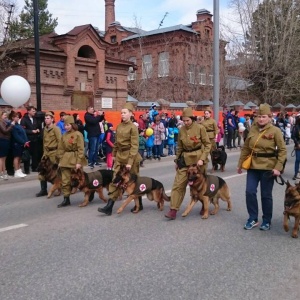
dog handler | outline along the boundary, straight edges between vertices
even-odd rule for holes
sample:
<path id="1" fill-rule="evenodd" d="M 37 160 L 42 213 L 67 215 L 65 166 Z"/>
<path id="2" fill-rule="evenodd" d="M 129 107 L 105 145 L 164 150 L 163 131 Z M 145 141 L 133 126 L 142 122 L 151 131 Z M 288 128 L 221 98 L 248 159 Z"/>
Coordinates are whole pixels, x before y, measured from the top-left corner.
<path id="1" fill-rule="evenodd" d="M 59 167 L 60 167 L 62 179 L 62 189 L 64 200 L 57 206 L 58 208 L 70 205 L 71 181 L 71 170 L 75 168 L 79 169 L 87 165 L 87 162 L 84 153 L 84 143 L 83 136 L 77 129 L 73 116 L 66 116 L 64 120 L 64 125 L 66 132 L 62 137 L 58 146 Z"/>
<path id="2" fill-rule="evenodd" d="M 114 147 L 112 152 L 114 160 L 113 170 L 115 175 L 119 171 L 121 165 L 126 165 L 126 168 L 130 170 L 132 174 L 139 175 L 139 164 L 142 159 L 138 151 L 139 143 L 139 135 L 137 126 L 132 123 L 131 118 L 133 110 L 132 104 L 126 103 L 122 109 L 121 114 L 122 122 L 117 126 L 116 130 Z M 111 216 L 113 207 L 115 202 L 118 198 L 120 193 L 119 189 L 111 183 L 109 186 L 109 199 L 107 205 L 102 208 L 98 208 L 98 211 L 106 214 Z M 143 209 L 141 196 L 139 198 L 140 206 L 139 210 Z M 131 210 L 131 211 L 135 211 L 135 207 Z"/>
<path id="3" fill-rule="evenodd" d="M 43 157 L 49 157 L 50 161 L 54 164 L 58 164 L 58 160 L 57 153 L 58 145 L 61 139 L 61 132 L 59 128 L 55 125 L 53 124 L 53 120 L 54 116 L 51 112 L 47 112 L 45 115 L 45 127 L 43 131 Z M 40 184 L 41 188 L 40 192 L 36 194 L 36 197 L 39 197 L 47 195 L 47 182 L 44 177 L 44 176 L 39 174 L 38 179 L 40 180 Z"/>
<path id="4" fill-rule="evenodd" d="M 180 129 L 178 137 L 178 143 L 175 162 L 176 164 L 176 174 L 171 193 L 170 211 L 164 216 L 170 219 L 174 220 L 186 193 L 186 187 L 188 182 L 187 171 L 189 165 L 196 164 L 200 168 L 201 172 L 206 173 L 206 168 L 207 158 L 211 148 L 211 143 L 204 126 L 200 125 L 194 121 L 193 112 L 191 108 L 185 108 L 182 115 L 182 120 L 184 124 Z M 184 159 L 184 164 L 180 163 L 182 156 Z"/>
<path id="5" fill-rule="evenodd" d="M 251 128 L 241 152 L 237 168 L 237 173 L 242 174 L 242 165 L 246 158 L 253 152 L 251 163 L 250 167 L 247 172 L 246 187 L 246 203 L 249 216 L 248 220 L 244 226 L 244 229 L 250 230 L 258 225 L 258 212 L 257 189 L 259 182 L 260 184 L 262 209 L 263 215 L 262 217 L 263 221 L 260 227 L 260 230 L 270 230 L 273 208 L 273 202 L 272 193 L 275 176 L 279 176 L 284 167 L 287 155 L 287 152 L 284 139 L 280 129 L 272 124 L 272 116 L 269 104 L 261 104 L 257 114 L 256 123 Z"/>

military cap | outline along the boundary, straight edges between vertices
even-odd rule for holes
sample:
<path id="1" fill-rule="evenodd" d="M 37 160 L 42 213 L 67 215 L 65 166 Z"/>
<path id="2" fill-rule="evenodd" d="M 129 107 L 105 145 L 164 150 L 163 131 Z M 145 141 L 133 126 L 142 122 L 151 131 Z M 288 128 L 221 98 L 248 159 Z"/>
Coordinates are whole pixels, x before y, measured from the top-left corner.
<path id="1" fill-rule="evenodd" d="M 64 123 L 67 124 L 71 124 L 75 123 L 74 118 L 73 116 L 66 116 L 64 119 Z"/>
<path id="2" fill-rule="evenodd" d="M 257 112 L 258 115 L 269 115 L 271 114 L 271 110 L 269 105 L 265 103 L 264 104 L 260 104 L 259 108 Z"/>
<path id="3" fill-rule="evenodd" d="M 49 111 L 45 113 L 45 116 L 49 116 L 53 118 L 54 117 L 52 113 L 52 112 Z"/>
<path id="4" fill-rule="evenodd" d="M 188 107 L 189 108 L 185 108 L 183 111 L 182 117 L 189 117 L 189 118 L 193 117 L 193 112 L 192 108 Z"/>
<path id="5" fill-rule="evenodd" d="M 132 112 L 134 109 L 133 105 L 130 103 L 125 103 L 125 106 L 124 104 L 123 109 L 127 109 Z"/>

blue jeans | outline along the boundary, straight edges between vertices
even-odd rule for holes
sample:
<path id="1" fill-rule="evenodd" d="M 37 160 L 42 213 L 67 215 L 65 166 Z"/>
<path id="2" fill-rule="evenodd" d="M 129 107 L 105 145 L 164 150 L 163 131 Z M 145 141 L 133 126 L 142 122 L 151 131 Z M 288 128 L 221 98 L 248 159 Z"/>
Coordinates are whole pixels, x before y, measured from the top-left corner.
<path id="1" fill-rule="evenodd" d="M 258 220 L 258 212 L 257 189 L 259 182 L 260 186 L 262 209 L 263 215 L 262 217 L 264 222 L 270 223 L 272 218 L 273 206 L 272 191 L 274 183 L 274 179 L 275 177 L 271 175 L 270 171 L 264 170 L 258 170 L 250 169 L 247 171 L 246 188 L 246 203 L 250 221 L 254 220 Z"/>
<path id="2" fill-rule="evenodd" d="M 299 150 L 295 150 L 295 159 L 294 170 L 294 174 L 296 177 L 299 171 L 300 157 L 300 148 Z"/>
<path id="3" fill-rule="evenodd" d="M 154 157 L 159 157 L 162 155 L 160 153 L 161 145 L 154 145 L 153 150 Z"/>
<path id="4" fill-rule="evenodd" d="M 88 157 L 89 164 L 93 163 L 94 164 L 96 163 L 98 158 L 97 156 L 99 141 L 98 137 L 90 137 L 88 138 L 89 142 L 89 159 Z"/>

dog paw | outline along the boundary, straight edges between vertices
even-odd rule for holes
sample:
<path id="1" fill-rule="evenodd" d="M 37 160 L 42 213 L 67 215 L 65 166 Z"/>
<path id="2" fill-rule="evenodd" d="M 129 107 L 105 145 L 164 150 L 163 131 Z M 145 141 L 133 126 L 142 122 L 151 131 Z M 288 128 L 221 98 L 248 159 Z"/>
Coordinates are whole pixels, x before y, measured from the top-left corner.
<path id="1" fill-rule="evenodd" d="M 83 207 L 87 206 L 87 204 L 83 203 L 82 202 L 79 206 L 79 207 Z"/>
<path id="2" fill-rule="evenodd" d="M 180 216 L 185 217 L 188 215 L 186 213 L 181 213 L 183 214 Z"/>
<path id="3" fill-rule="evenodd" d="M 298 238 L 298 234 L 294 234 L 294 232 L 291 236 L 293 237 L 291 238 Z"/>
<path id="4" fill-rule="evenodd" d="M 208 219 L 208 214 L 205 214 L 200 218 L 204 219 Z"/>
<path id="5" fill-rule="evenodd" d="M 216 211 L 212 211 L 211 210 L 210 215 L 215 215 L 216 213 Z"/>
<path id="6" fill-rule="evenodd" d="M 289 230 L 289 227 L 286 225 L 284 225 L 283 228 L 285 231 L 286 232 L 290 231 Z"/>
<path id="7" fill-rule="evenodd" d="M 230 211 L 231 211 L 231 208 L 228 208 L 225 210 Z"/>
<path id="8" fill-rule="evenodd" d="M 122 209 L 118 209 L 117 212 L 117 214 L 120 214 L 123 210 Z"/>

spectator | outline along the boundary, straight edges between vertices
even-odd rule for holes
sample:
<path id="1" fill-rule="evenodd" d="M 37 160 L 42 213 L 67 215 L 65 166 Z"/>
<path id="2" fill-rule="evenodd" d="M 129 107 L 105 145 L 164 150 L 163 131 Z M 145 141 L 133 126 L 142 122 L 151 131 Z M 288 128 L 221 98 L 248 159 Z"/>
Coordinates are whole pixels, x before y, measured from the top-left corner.
<path id="1" fill-rule="evenodd" d="M 176 117 L 174 113 L 171 113 L 170 119 L 168 121 L 167 127 L 170 128 L 175 128 L 177 126 L 177 122 L 178 122 Z"/>
<path id="2" fill-rule="evenodd" d="M 145 130 L 147 127 L 147 115 L 145 114 L 143 114 L 139 116 L 138 125 L 139 125 L 138 128 L 142 130 Z"/>
<path id="3" fill-rule="evenodd" d="M 24 128 L 27 136 L 30 142 L 29 145 L 29 150 L 31 158 L 31 166 L 32 172 L 37 172 L 37 168 L 39 163 L 42 156 L 42 137 L 41 122 L 35 117 L 36 113 L 36 108 L 32 106 L 28 106 L 30 107 L 27 107 L 27 112 L 22 119 L 21 122 L 22 127 Z M 24 166 L 25 174 L 30 174 L 30 161 L 26 162 L 24 162 Z"/>
<path id="4" fill-rule="evenodd" d="M 218 148 L 220 146 L 220 142 L 221 140 L 224 136 L 224 129 L 221 122 L 219 120 L 217 127 L 218 125 L 218 132 L 216 140 L 216 147 Z M 225 146 L 224 144 L 224 140 L 223 143 L 224 147 Z"/>
<path id="5" fill-rule="evenodd" d="M 174 137 L 174 128 L 169 128 L 168 131 L 168 137 L 167 141 L 168 147 L 168 156 L 174 156 L 174 146 L 175 142 Z"/>
<path id="6" fill-rule="evenodd" d="M 115 133 L 113 130 L 113 124 L 111 123 L 107 123 L 107 128 L 108 128 L 105 134 L 106 153 L 106 158 L 107 170 L 112 170 L 113 166 L 113 158 L 112 154 L 115 141 Z"/>
<path id="7" fill-rule="evenodd" d="M 162 143 L 165 139 L 165 128 L 161 120 L 159 115 L 158 114 L 155 118 L 155 122 L 152 126 L 153 132 L 154 130 L 153 136 L 154 134 L 154 159 L 162 160 L 161 159 L 160 153 L 160 148 Z"/>
<path id="8" fill-rule="evenodd" d="M 60 121 L 58 121 L 56 125 L 60 130 L 62 135 L 66 132 L 64 125 L 64 119 L 67 114 L 64 112 L 60 112 Z"/>
<path id="9" fill-rule="evenodd" d="M 15 124 L 14 125 L 14 122 L 9 123 L 8 118 L 7 112 L 2 111 L 1 113 L 0 111 L 0 179 L 8 180 L 8 176 L 5 169 L 5 164 L 6 158 L 10 149 L 10 146 L 11 132 Z"/>
<path id="10" fill-rule="evenodd" d="M 99 112 L 94 115 L 94 109 L 92 106 L 88 106 L 84 117 L 85 121 L 85 130 L 86 130 L 88 135 L 87 135 L 89 142 L 89 153 L 88 164 L 91 169 L 93 169 L 95 165 L 97 166 L 101 166 L 101 165 L 98 161 L 99 138 L 101 132 L 99 123 L 104 119 L 104 113 Z"/>
<path id="11" fill-rule="evenodd" d="M 295 146 L 294 148 L 295 150 L 295 158 L 294 169 L 294 173 L 293 180 L 300 179 L 300 178 L 297 178 L 298 172 L 299 172 L 300 158 L 300 117 L 297 117 L 295 123 L 292 133 L 292 138 L 294 142 Z"/>
<path id="12" fill-rule="evenodd" d="M 154 136 L 152 133 L 152 135 L 146 138 L 146 148 L 147 154 L 146 158 L 152 160 L 153 153 L 154 141 Z"/>
<path id="13" fill-rule="evenodd" d="M 235 145 L 233 147 L 234 140 L 233 142 L 234 134 L 234 133 L 237 128 L 237 124 L 236 126 L 234 115 L 236 110 L 232 109 L 228 112 L 226 116 L 227 126 L 228 133 L 227 142 L 227 148 L 231 150 Z"/>
<path id="14" fill-rule="evenodd" d="M 13 159 L 14 171 L 14 177 L 17 177 L 22 178 L 26 177 L 26 173 L 24 175 L 21 169 L 21 159 L 24 149 L 24 147 L 29 147 L 29 141 L 27 137 L 26 133 L 24 129 L 19 123 L 19 114 L 16 112 L 12 111 L 9 116 L 9 118 L 15 125 L 12 130 L 11 135 L 11 142 Z"/>
<path id="15" fill-rule="evenodd" d="M 142 160 L 140 162 L 140 166 L 143 167 L 144 167 L 144 155 L 146 147 L 146 140 L 144 136 L 145 133 L 144 130 L 138 129 L 139 131 L 139 148 L 138 152 L 139 152 L 142 158 Z"/>
<path id="16" fill-rule="evenodd" d="M 250 132 L 251 124 L 250 115 L 248 114 L 245 115 L 245 120 L 244 125 L 245 129 L 243 133 L 243 137 L 244 141 L 245 141 L 247 137 L 249 132 Z"/>
<path id="17" fill-rule="evenodd" d="M 80 119 L 80 115 L 78 113 L 74 113 L 73 116 L 76 126 L 77 124 L 78 130 L 78 131 L 82 133 L 83 137 L 84 135 L 84 126 L 82 120 Z"/>
<path id="18" fill-rule="evenodd" d="M 150 123 L 151 122 L 152 124 L 155 120 L 155 117 L 160 113 L 158 113 L 156 104 L 152 103 L 151 108 L 149 112 Z"/>

